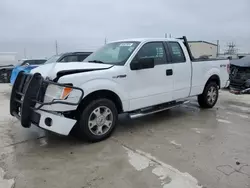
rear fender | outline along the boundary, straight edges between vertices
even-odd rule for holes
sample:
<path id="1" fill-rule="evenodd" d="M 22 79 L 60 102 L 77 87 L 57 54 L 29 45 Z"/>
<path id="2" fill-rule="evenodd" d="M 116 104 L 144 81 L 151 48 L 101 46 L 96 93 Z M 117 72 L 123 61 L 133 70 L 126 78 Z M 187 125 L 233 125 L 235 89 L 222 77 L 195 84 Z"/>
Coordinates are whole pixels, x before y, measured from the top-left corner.
<path id="1" fill-rule="evenodd" d="M 205 76 L 205 80 L 206 80 L 204 87 L 205 86 L 212 80 L 217 80 L 218 82 L 219 87 L 221 87 L 220 83 L 220 79 L 219 74 L 220 76 L 220 70 L 217 68 L 213 68 L 207 72 Z"/>
<path id="2" fill-rule="evenodd" d="M 215 74 L 211 76 L 210 77 L 207 81 L 204 87 L 203 92 L 206 87 L 207 85 L 208 84 L 212 82 L 215 82 L 218 86 L 220 90 L 221 86 L 221 82 L 220 79 L 218 75 Z"/>

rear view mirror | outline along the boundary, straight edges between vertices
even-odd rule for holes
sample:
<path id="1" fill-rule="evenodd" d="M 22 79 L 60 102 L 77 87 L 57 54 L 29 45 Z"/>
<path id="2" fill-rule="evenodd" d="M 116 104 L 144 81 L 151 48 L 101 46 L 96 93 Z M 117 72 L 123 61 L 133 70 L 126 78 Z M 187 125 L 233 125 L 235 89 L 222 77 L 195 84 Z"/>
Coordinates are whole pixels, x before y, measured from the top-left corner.
<path id="1" fill-rule="evenodd" d="M 154 66 L 154 58 L 140 58 L 140 59 L 132 61 L 130 65 L 131 70 L 138 70 L 145 69 L 154 68 L 155 64 Z"/>

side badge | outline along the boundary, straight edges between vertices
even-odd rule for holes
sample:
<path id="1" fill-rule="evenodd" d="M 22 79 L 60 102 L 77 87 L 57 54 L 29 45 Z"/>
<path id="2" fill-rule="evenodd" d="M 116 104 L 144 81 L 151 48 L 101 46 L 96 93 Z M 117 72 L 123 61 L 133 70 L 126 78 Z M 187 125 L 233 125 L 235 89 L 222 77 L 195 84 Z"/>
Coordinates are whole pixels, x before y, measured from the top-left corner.
<path id="1" fill-rule="evenodd" d="M 114 76 L 111 78 L 124 78 L 128 75 L 116 75 L 118 76 Z"/>

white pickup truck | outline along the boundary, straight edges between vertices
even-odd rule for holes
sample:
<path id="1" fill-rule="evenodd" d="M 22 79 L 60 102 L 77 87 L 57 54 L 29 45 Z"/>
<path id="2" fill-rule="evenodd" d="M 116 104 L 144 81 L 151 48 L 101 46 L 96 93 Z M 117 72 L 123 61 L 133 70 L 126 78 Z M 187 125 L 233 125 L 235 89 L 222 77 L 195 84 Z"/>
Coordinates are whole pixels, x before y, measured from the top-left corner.
<path id="1" fill-rule="evenodd" d="M 23 127 L 29 127 L 33 124 L 41 128 L 63 135 L 68 135 L 73 129 L 79 135 L 89 141 L 94 142 L 102 140 L 110 136 L 117 124 L 118 114 L 127 113 L 132 118 L 136 118 L 171 108 L 187 102 L 186 98 L 193 96 L 198 96 L 198 103 L 203 108 L 211 108 L 216 104 L 219 94 L 218 90 L 223 87 L 227 87 L 229 76 L 228 72 L 229 66 L 229 60 L 203 60 L 194 59 L 188 46 L 186 37 L 176 39 L 136 39 L 122 40 L 109 43 L 99 49 L 88 57 L 83 62 L 57 63 L 44 65 L 32 70 L 30 75 L 22 72 L 18 76 L 13 86 L 10 101 L 10 114 L 19 118 Z"/>

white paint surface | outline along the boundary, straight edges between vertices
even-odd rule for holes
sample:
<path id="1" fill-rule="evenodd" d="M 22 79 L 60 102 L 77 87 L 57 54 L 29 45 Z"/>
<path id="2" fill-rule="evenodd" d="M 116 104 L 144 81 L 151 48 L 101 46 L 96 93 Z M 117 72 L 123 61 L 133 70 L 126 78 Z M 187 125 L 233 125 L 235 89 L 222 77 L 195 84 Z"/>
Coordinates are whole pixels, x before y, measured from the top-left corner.
<path id="1" fill-rule="evenodd" d="M 48 138 L 41 138 L 39 139 L 40 143 L 40 146 L 46 146 L 48 144 L 47 139 Z"/>
<path id="2" fill-rule="evenodd" d="M 174 145 L 178 147 L 181 147 L 182 145 L 178 143 L 177 144 L 175 140 L 173 140 L 170 142 L 173 146 Z"/>
<path id="3" fill-rule="evenodd" d="M 192 128 L 192 130 L 193 130 L 198 134 L 202 133 L 201 132 L 198 128 Z"/>
<path id="4" fill-rule="evenodd" d="M 0 188 L 13 188 L 14 186 L 14 179 L 7 179 L 9 180 L 5 179 L 4 180 L 5 173 L 1 167 L 0 170 Z"/>
<path id="5" fill-rule="evenodd" d="M 198 185 L 198 181 L 188 173 L 183 173 L 169 165 L 159 160 L 155 157 L 148 153 L 139 150 L 133 151 L 130 149 L 126 147 L 124 147 L 126 150 L 128 154 L 129 160 L 129 162 L 136 170 L 140 171 L 150 167 L 152 167 L 152 174 L 153 174 L 158 177 L 159 181 L 160 181 L 163 188 L 201 188 L 203 187 Z M 168 178 L 168 180 L 165 179 Z"/>
<path id="6" fill-rule="evenodd" d="M 229 112 L 226 113 L 230 115 L 235 115 L 240 117 L 243 118 L 248 118 L 248 115 L 240 114 L 241 113 L 237 113 L 233 112 L 235 113 Z"/>
<path id="7" fill-rule="evenodd" d="M 249 138 L 250 136 L 249 134 L 240 132 L 233 130 L 229 130 L 227 131 L 231 134 L 234 134 L 240 136 L 241 137 L 245 137 Z"/>
<path id="8" fill-rule="evenodd" d="M 250 108 L 242 106 L 236 105 L 230 105 L 231 107 L 240 109 L 241 111 L 248 112 L 250 111 Z"/>
<path id="9" fill-rule="evenodd" d="M 228 100 L 231 101 L 236 101 L 246 104 L 250 104 L 250 95 L 235 95 L 225 90 L 221 90 L 221 92 L 223 96 L 223 98 Z"/>
<path id="10" fill-rule="evenodd" d="M 149 166 L 151 161 L 147 158 L 138 154 L 139 153 L 136 153 L 131 150 L 125 148 L 127 151 L 129 157 L 129 161 L 132 166 L 138 171 L 140 171 L 148 167 Z"/>
<path id="11" fill-rule="evenodd" d="M 222 123 L 231 124 L 231 122 L 227 120 L 221 119 L 217 119 L 218 122 Z"/>
<path id="12" fill-rule="evenodd" d="M 248 118 L 248 116 L 247 115 L 239 114 L 237 115 L 240 116 L 242 118 Z"/>

